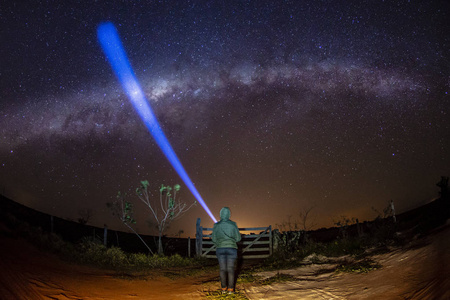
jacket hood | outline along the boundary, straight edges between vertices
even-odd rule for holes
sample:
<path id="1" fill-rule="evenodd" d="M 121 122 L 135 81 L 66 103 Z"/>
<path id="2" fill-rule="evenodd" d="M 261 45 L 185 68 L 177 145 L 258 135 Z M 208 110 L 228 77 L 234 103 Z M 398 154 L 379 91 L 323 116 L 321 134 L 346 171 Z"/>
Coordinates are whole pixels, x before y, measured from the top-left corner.
<path id="1" fill-rule="evenodd" d="M 228 220 L 230 218 L 231 212 L 229 208 L 227 207 L 223 207 L 220 211 L 220 219 L 223 220 Z"/>

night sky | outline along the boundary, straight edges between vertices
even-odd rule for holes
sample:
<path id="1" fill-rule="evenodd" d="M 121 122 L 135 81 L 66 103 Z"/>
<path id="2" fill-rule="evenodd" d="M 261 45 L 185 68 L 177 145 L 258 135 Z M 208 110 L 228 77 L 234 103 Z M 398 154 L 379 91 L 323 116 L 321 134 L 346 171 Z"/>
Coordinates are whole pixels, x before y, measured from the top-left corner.
<path id="1" fill-rule="evenodd" d="M 105 204 L 115 198 L 119 190 L 131 194 L 129 200 L 135 202 L 137 227 L 142 233 L 147 231 L 145 208 L 132 193 L 142 180 L 149 179 L 156 198 L 159 185 L 181 183 L 181 199 L 191 204 L 194 198 L 163 155 L 125 95 L 97 41 L 97 26 L 110 20 L 117 28 L 137 77 L 167 137 L 201 195 L 217 218 L 221 207 L 230 206 L 233 220 L 241 227 L 276 225 L 310 207 L 317 227 L 330 226 L 342 215 L 362 221 L 377 217 L 373 207 L 380 211 L 393 199 L 398 213 L 416 207 L 438 197 L 440 176 L 450 176 L 450 54 L 449 1 L 228 1 L 19 1 L 2 1 L 0 16 L 0 186 L 3 195 L 40 211 L 76 221 L 80 210 L 93 210 L 92 225 L 123 229 L 111 216 Z M 212 228 L 212 221 L 198 204 L 168 230 L 169 235 L 182 230 L 192 236 L 197 218 L 201 216 L 203 226 Z"/>

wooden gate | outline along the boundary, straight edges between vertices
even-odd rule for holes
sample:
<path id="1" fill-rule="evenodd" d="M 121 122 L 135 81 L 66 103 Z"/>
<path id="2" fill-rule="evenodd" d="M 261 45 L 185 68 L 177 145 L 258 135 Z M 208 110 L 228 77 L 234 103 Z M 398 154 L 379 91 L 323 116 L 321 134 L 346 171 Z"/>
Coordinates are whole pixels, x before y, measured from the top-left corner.
<path id="1" fill-rule="evenodd" d="M 272 228 L 271 225 L 267 227 L 243 228 L 239 228 L 242 238 L 242 239 L 238 244 L 239 251 L 244 259 L 260 259 L 269 257 L 272 253 Z M 197 221 L 196 240 L 196 251 L 197 255 L 209 258 L 216 258 L 215 252 L 216 248 L 211 239 L 213 228 L 203 228 L 200 224 L 200 217 Z M 243 233 L 245 232 L 251 232 L 249 233 Z M 253 233 L 258 232 L 260 233 Z"/>

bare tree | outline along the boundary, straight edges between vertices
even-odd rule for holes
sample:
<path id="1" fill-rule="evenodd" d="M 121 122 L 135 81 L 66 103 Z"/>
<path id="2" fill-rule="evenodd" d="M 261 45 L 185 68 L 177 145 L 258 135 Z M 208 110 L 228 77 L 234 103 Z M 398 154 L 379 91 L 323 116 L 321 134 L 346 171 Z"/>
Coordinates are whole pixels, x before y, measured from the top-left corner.
<path id="1" fill-rule="evenodd" d="M 299 210 L 298 219 L 292 219 L 292 215 L 288 215 L 288 220 L 284 221 L 280 224 L 276 224 L 280 231 L 300 231 L 298 230 L 306 231 L 311 230 L 316 224 L 314 220 L 311 220 L 311 212 L 314 208 L 314 206 Z"/>
<path id="2" fill-rule="evenodd" d="M 180 185 L 176 184 L 173 187 L 161 185 L 159 192 L 159 201 L 151 197 L 148 190 L 149 182 L 147 180 L 141 181 L 141 185 L 136 189 L 136 193 L 139 198 L 149 209 L 152 217 L 156 223 L 156 226 L 158 230 L 158 254 L 163 254 L 162 237 L 169 224 L 174 220 L 180 217 L 197 203 L 195 202 L 188 206 L 187 204 L 180 201 L 177 197 L 177 193 L 180 189 Z"/>
<path id="3" fill-rule="evenodd" d="M 276 224 L 276 225 L 279 229 L 281 232 L 294 231 L 298 231 L 299 229 L 299 224 L 297 220 L 292 220 L 292 216 L 290 215 L 287 216 L 288 220 L 287 221 L 283 221 L 281 224 Z"/>
<path id="4" fill-rule="evenodd" d="M 127 193 L 123 194 L 119 191 L 115 201 L 107 203 L 107 207 L 111 210 L 112 214 L 116 217 L 128 228 L 139 237 L 139 238 L 147 248 L 151 254 L 155 254 L 153 252 L 138 233 L 135 230 L 130 224 L 137 224 L 133 217 L 133 207 L 132 203 L 125 200 Z"/>
<path id="5" fill-rule="evenodd" d="M 305 209 L 301 209 L 299 214 L 301 229 L 305 231 L 311 230 L 316 224 L 314 220 L 311 220 L 311 216 L 310 214 L 313 209 L 314 209 L 314 205 L 310 207 Z"/>

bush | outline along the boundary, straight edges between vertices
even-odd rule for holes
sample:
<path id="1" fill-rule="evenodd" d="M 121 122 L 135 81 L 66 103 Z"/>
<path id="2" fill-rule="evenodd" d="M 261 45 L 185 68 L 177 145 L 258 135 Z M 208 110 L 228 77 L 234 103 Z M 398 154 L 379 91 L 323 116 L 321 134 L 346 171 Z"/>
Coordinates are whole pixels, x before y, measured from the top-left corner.
<path id="1" fill-rule="evenodd" d="M 131 266 L 133 266 L 133 268 L 137 270 L 141 270 L 149 268 L 149 255 L 141 253 L 132 253 L 131 255 L 130 253 L 128 260 Z"/>
<path id="2" fill-rule="evenodd" d="M 115 247 L 112 247 L 106 250 L 106 252 L 105 261 L 104 262 L 106 266 L 111 266 L 114 268 L 122 268 L 129 265 L 128 259 L 126 254 L 119 248 Z"/>
<path id="3" fill-rule="evenodd" d="M 119 248 L 115 247 L 107 248 L 101 243 L 90 238 L 85 238 L 78 244 L 77 253 L 80 262 L 85 263 L 92 264 L 103 267 L 123 270 L 125 269 L 138 271 L 161 268 L 183 267 L 190 266 L 200 266 L 203 261 L 189 258 L 184 258 L 177 254 L 172 256 L 156 255 L 137 253 L 126 253 Z"/>
<path id="4" fill-rule="evenodd" d="M 105 259 L 105 255 L 107 248 L 102 244 L 90 238 L 83 238 L 78 245 L 77 250 L 79 259 L 83 263 L 95 264 L 96 265 L 101 266 L 105 265 L 106 261 Z"/>
<path id="5" fill-rule="evenodd" d="M 180 267 L 184 267 L 188 266 L 193 265 L 193 261 L 192 259 L 184 258 L 177 254 L 176 254 L 172 256 L 170 256 L 154 255 L 149 257 L 149 266 L 152 268 L 161 268 Z"/>

